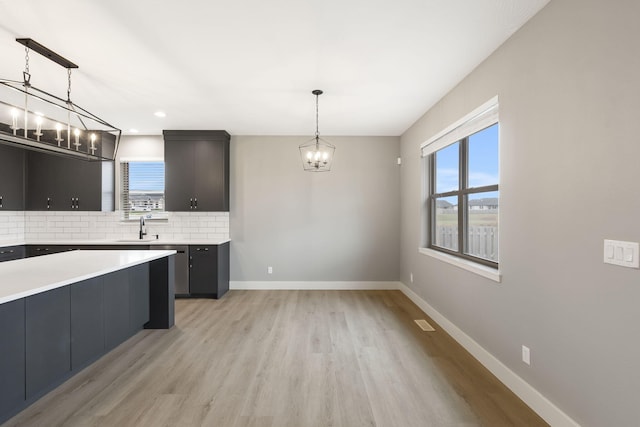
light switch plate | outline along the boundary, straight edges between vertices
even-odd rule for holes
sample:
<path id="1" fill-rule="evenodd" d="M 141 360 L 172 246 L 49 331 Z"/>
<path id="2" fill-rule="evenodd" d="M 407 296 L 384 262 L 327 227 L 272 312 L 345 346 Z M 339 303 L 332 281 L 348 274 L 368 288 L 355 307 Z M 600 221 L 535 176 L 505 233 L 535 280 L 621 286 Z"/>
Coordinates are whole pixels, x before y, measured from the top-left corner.
<path id="1" fill-rule="evenodd" d="M 637 242 L 631 242 L 611 240 L 604 239 L 604 263 L 605 263 L 632 268 L 640 268 L 639 256 L 640 254 L 640 244 Z"/>
<path id="2" fill-rule="evenodd" d="M 528 365 L 532 364 L 531 363 L 530 356 L 530 348 L 526 346 L 522 345 L 522 361 Z"/>

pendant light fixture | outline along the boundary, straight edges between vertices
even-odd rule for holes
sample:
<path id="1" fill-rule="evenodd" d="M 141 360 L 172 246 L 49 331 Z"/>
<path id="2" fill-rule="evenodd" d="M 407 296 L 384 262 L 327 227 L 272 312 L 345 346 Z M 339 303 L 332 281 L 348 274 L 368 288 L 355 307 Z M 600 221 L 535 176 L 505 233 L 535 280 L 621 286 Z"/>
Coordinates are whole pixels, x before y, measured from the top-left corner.
<path id="1" fill-rule="evenodd" d="M 312 93 L 316 98 L 316 128 L 315 137 L 309 141 L 300 145 L 299 148 L 304 170 L 312 172 L 322 172 L 330 170 L 335 150 L 335 146 L 319 137 L 318 116 L 318 99 L 319 95 L 323 94 L 323 90 L 313 90 Z"/>
<path id="2" fill-rule="evenodd" d="M 75 64 L 30 38 L 19 38 L 15 40 L 25 46 L 25 68 L 22 81 L 0 79 L 0 144 L 2 144 L 90 161 L 111 161 L 115 159 L 121 133 L 118 129 L 71 101 L 71 70 L 79 67 Z M 29 67 L 29 56 L 31 50 L 64 67 L 67 71 L 67 95 L 66 99 L 51 94 L 32 85 Z"/>

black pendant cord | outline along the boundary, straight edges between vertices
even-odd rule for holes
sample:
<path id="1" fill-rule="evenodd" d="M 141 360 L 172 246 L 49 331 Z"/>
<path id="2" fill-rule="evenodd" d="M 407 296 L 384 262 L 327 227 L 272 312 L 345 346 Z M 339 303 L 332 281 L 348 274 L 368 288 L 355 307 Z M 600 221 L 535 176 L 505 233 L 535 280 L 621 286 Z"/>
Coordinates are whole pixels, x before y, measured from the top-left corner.
<path id="1" fill-rule="evenodd" d="M 316 143 L 316 151 L 320 150 L 319 149 L 319 95 L 323 94 L 323 90 L 317 90 L 317 89 L 312 91 L 312 92 L 316 97 L 316 131 L 315 135 Z"/>
<path id="2" fill-rule="evenodd" d="M 315 135 L 317 139 L 319 136 L 319 94 L 316 93 L 316 131 Z"/>

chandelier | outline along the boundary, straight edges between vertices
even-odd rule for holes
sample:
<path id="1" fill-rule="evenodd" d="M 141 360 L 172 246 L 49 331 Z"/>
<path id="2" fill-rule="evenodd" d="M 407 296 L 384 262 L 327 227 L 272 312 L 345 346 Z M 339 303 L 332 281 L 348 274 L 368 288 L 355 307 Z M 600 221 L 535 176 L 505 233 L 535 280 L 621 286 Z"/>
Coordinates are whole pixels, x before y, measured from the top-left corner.
<path id="1" fill-rule="evenodd" d="M 121 131 L 95 115 L 80 107 L 71 101 L 71 70 L 79 66 L 31 39 L 20 38 L 15 40 L 25 46 L 25 68 L 23 74 L 23 81 L 0 79 L 0 143 L 17 147 L 87 160 L 114 160 L 117 152 Z M 31 49 L 67 69 L 68 86 L 66 99 L 53 95 L 32 85 L 29 67 L 29 54 Z"/>
<path id="2" fill-rule="evenodd" d="M 299 148 L 304 170 L 314 172 L 322 172 L 330 170 L 335 150 L 335 146 L 319 137 L 318 118 L 318 99 L 319 95 L 323 94 L 323 90 L 313 90 L 312 94 L 316 96 L 316 128 L 315 137 L 307 142 L 300 145 Z"/>

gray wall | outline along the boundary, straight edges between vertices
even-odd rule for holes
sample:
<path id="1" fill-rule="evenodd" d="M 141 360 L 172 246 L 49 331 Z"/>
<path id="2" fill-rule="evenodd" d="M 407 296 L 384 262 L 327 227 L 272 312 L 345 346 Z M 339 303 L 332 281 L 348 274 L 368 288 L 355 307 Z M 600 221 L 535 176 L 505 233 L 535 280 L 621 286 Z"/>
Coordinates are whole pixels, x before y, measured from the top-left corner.
<path id="1" fill-rule="evenodd" d="M 396 162 L 400 149 L 400 137 L 325 137 L 336 146 L 335 159 L 330 173 L 303 172 L 298 145 L 311 137 L 277 136 L 231 136 L 231 190 L 230 231 L 233 242 L 231 249 L 231 281 L 397 281 L 399 277 L 400 219 L 400 167 Z M 267 266 L 273 266 L 273 274 L 267 274 Z"/>
<path id="2" fill-rule="evenodd" d="M 640 397 L 640 271 L 603 264 L 603 238 L 640 241 L 640 141 L 640 11 L 638 0 L 607 2 L 597 0 L 554 0 L 402 135 L 402 238 L 401 279 L 424 299 L 583 426 L 637 426 Z M 497 93 L 500 103 L 501 131 L 500 137 L 501 199 L 500 265 L 504 280 L 499 284 L 418 253 L 421 236 L 421 183 L 420 144 Z M 521 344 L 531 347 L 531 367 L 520 361 Z M 410 284 L 409 273 L 414 273 L 414 284 Z"/>

